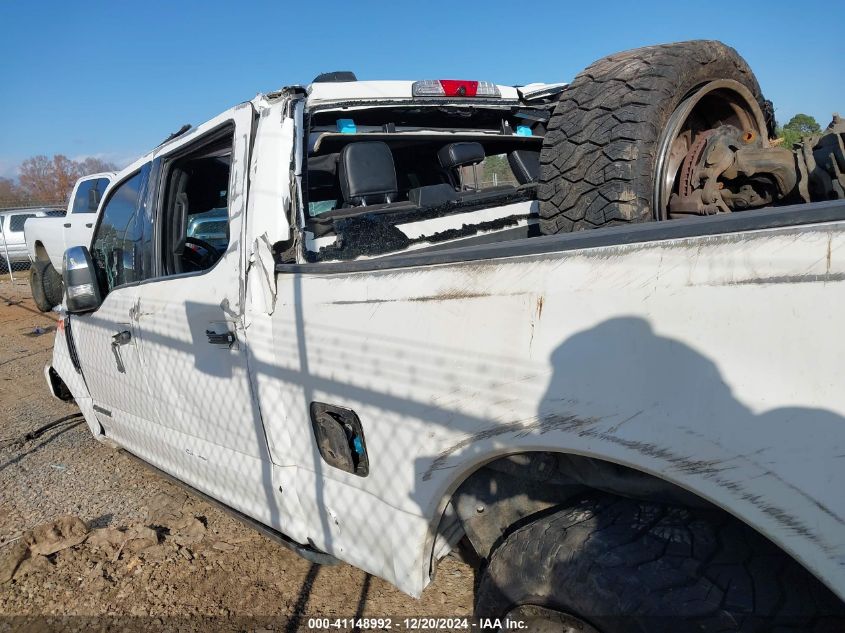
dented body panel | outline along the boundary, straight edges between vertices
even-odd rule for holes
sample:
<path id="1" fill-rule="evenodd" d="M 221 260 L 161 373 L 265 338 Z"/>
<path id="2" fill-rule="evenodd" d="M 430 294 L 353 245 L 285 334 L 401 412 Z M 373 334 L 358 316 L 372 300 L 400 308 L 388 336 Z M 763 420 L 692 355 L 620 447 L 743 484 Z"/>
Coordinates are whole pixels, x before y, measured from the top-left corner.
<path id="1" fill-rule="evenodd" d="M 837 317 L 828 300 L 845 288 L 843 224 L 825 225 L 575 250 L 565 253 L 356 273 L 329 274 L 279 273 L 276 310 L 259 331 L 258 351 L 275 372 L 260 378 L 259 398 L 274 460 L 298 466 L 299 495 L 311 539 L 322 548 L 418 594 L 427 581 L 426 566 L 437 521 L 452 490 L 479 465 L 496 457 L 523 451 L 564 451 L 616 462 L 670 481 L 724 508 L 786 549 L 834 588 L 841 589 L 845 570 L 845 507 L 833 481 L 842 480 L 845 443 L 845 398 L 835 378 L 843 372 L 841 353 L 831 342 Z M 320 464 L 307 418 L 307 403 L 316 400 L 355 409 L 366 427 L 371 476 L 363 479 Z M 386 524 L 393 526 L 377 550 L 367 536 Z"/>
<path id="2" fill-rule="evenodd" d="M 841 596 L 845 598 L 845 499 L 837 492 L 845 476 L 845 394 L 838 383 L 845 366 L 838 341 L 845 284 L 845 209 L 829 221 L 809 223 L 795 219 L 761 228 L 745 228 L 738 222 L 701 221 L 701 232 L 656 238 L 660 225 L 462 248 L 460 240 L 443 248 L 343 263 L 306 263 L 298 229 L 302 229 L 303 98 L 295 93 L 260 97 L 163 146 L 128 169 L 167 157 L 222 122 L 236 121 L 228 215 L 232 234 L 227 252 L 206 273 L 149 280 L 113 291 L 96 312 L 69 318 L 78 343 L 87 337 L 89 347 L 76 373 L 66 339 L 58 335 L 52 365 L 75 396 L 95 437 L 112 440 L 159 468 L 304 545 L 326 552 L 419 595 L 430 581 L 437 530 L 453 492 L 474 471 L 497 457 L 532 451 L 578 454 L 627 466 L 680 487 L 728 511 L 786 550 Z M 355 412 L 362 425 L 369 472 L 364 476 L 332 467 L 321 455 L 310 415 L 315 401 Z M 134 337 L 122 351 L 127 377 L 116 375 L 108 347 L 112 324 L 126 322 Z M 208 345 L 225 328 L 229 344 Z M 281 252 L 296 254 L 291 263 L 279 263 Z M 106 381 L 112 390 L 96 390 L 96 380 Z M 131 391 L 117 389 L 124 379 L 131 380 Z"/>

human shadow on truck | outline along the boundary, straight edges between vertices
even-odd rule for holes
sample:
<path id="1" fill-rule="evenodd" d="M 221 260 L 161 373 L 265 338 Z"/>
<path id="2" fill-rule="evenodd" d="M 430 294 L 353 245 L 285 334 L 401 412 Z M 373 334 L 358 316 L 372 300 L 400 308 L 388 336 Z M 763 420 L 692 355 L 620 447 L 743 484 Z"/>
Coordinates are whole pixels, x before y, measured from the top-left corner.
<path id="1" fill-rule="evenodd" d="M 657 334 L 644 319 L 620 316 L 569 337 L 550 357 L 552 374 L 535 419 L 474 429 L 469 437 L 441 455 L 419 459 L 417 469 L 454 468 L 470 454 L 512 453 L 518 445 L 535 452 L 530 460 L 510 456 L 491 462 L 465 480 L 452 499 L 469 539 L 486 558 L 476 598 L 479 610 L 495 617 L 533 617 L 523 605 L 576 615 L 600 630 L 627 630 L 634 620 L 647 631 L 677 631 L 680 621 L 690 627 L 718 621 L 730 613 L 743 631 L 816 614 L 844 623 L 841 603 L 800 565 L 782 556 L 775 545 L 703 498 L 669 482 L 695 482 L 698 492 L 723 488 L 747 507 L 742 516 L 752 518 L 770 534 L 797 534 L 816 543 L 823 554 L 842 561 L 843 511 L 835 496 L 821 497 L 838 474 L 831 469 L 843 452 L 843 417 L 827 410 L 788 406 L 755 413 L 732 391 L 714 360 L 675 339 Z M 687 449 L 664 440 L 676 430 L 688 436 Z M 573 454 L 544 454 L 542 445 L 569 446 Z M 798 471 L 787 483 L 774 467 Z M 498 534 L 478 522 L 494 522 L 501 516 Z M 652 477 L 624 465 L 646 465 Z M 802 367 L 780 368 L 788 374 L 805 371 Z M 753 373 L 757 360 L 749 357 L 747 367 Z M 767 480 L 768 495 L 755 485 Z"/>

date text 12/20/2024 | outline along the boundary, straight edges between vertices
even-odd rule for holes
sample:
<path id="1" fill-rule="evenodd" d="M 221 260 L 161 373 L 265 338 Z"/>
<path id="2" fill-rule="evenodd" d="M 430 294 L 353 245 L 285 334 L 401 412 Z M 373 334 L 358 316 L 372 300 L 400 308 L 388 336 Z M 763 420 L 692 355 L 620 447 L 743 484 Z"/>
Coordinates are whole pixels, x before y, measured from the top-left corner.
<path id="1" fill-rule="evenodd" d="M 476 620 L 465 617 L 453 618 L 423 617 L 416 617 L 396 619 L 388 617 L 378 618 L 316 618 L 308 618 L 306 630 L 313 631 L 378 630 L 437 631 L 471 630 L 486 631 L 519 631 L 528 629 L 527 623 L 519 619 L 507 618 L 483 618 Z"/>

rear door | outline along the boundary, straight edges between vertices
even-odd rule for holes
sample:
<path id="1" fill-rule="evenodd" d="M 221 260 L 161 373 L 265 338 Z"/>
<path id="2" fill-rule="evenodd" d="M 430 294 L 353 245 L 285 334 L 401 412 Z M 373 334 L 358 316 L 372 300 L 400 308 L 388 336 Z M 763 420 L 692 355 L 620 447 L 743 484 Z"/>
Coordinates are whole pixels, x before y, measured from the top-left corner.
<path id="1" fill-rule="evenodd" d="M 79 245 L 89 245 L 99 203 L 110 181 L 106 176 L 84 180 L 78 182 L 72 195 L 72 204 L 64 223 L 64 249 Z"/>
<path id="2" fill-rule="evenodd" d="M 243 276 L 244 264 L 241 245 L 246 205 L 248 163 L 254 113 L 251 104 L 242 104 L 165 146 L 155 154 L 162 167 L 157 200 L 157 277 L 138 287 L 137 308 L 141 358 L 158 403 L 157 434 L 166 446 L 159 454 L 149 456 L 158 466 L 229 505 L 271 524 L 273 491 L 267 446 L 261 421 L 250 387 L 242 319 Z M 217 218 L 222 224 L 209 233 L 194 229 L 206 218 Z"/>
<path id="3" fill-rule="evenodd" d="M 27 260 L 24 227 L 27 220 L 43 214 L 41 213 L 32 212 L 30 213 L 14 213 L 9 216 L 5 234 L 6 244 L 12 262 L 21 262 Z"/>

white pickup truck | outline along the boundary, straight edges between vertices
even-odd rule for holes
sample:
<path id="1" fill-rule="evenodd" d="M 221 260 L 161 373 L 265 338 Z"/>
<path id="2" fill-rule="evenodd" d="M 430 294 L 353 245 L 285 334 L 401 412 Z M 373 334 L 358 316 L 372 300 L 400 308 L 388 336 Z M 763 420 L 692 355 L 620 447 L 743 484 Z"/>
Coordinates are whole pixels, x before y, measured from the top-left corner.
<path id="1" fill-rule="evenodd" d="M 45 312 L 60 304 L 62 295 L 60 271 L 65 250 L 76 245 L 88 245 L 92 234 L 98 207 L 106 188 L 115 176 L 112 172 L 90 174 L 81 178 L 75 184 L 64 216 L 36 217 L 27 220 L 24 226 L 24 233 L 27 251 L 30 261 L 30 285 L 33 298 L 38 308 Z"/>
<path id="2" fill-rule="evenodd" d="M 122 448 L 228 508 L 314 562 L 348 561 L 418 597 L 449 551 L 479 568 L 475 613 L 487 628 L 616 633 L 671 631 L 842 631 L 845 590 L 845 362 L 841 330 L 845 284 L 845 208 L 837 169 L 843 133 L 836 125 L 793 150 L 773 143 L 773 121 L 756 81 L 737 52 L 716 42 L 698 41 L 628 51 L 596 62 L 570 84 L 513 88 L 475 80 L 358 81 L 349 73 L 331 73 L 308 85 L 260 95 L 155 148 L 119 174 L 105 197 L 91 244 L 65 253 L 66 309 L 46 376 L 54 396 L 76 400 L 94 437 Z M 201 217 L 217 222 L 206 239 L 187 234 Z M 511 165 L 512 178 L 486 178 L 492 163 Z"/>

